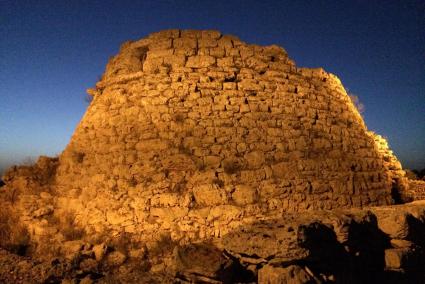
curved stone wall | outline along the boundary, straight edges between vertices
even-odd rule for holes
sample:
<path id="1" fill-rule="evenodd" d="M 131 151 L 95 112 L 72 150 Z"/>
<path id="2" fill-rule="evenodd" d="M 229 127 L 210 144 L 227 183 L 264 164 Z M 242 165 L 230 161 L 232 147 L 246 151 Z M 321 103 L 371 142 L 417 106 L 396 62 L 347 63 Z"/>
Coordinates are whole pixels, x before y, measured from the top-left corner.
<path id="1" fill-rule="evenodd" d="M 117 231 L 142 232 L 162 230 L 169 231 L 177 238 L 195 238 L 221 235 L 227 231 L 256 219 L 287 212 L 391 204 L 392 176 L 374 140 L 338 78 L 322 69 L 297 68 L 282 47 L 249 45 L 232 36 L 223 35 L 216 31 L 168 30 L 149 35 L 147 38 L 123 44 L 118 54 L 109 61 L 102 78 L 90 92 L 93 100 L 66 149 L 61 156 L 56 178 L 56 186 L 61 195 L 56 206 L 61 210 L 71 209 L 77 211 L 77 219 L 89 230 L 100 232 L 106 228 Z"/>

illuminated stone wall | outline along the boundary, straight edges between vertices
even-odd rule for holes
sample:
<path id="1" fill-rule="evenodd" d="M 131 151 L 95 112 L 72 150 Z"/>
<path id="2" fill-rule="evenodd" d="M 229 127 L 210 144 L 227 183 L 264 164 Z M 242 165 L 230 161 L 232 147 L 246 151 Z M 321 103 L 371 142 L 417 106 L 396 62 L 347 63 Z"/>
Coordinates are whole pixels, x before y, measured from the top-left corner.
<path id="1" fill-rule="evenodd" d="M 100 232 L 106 228 L 116 231 L 141 232 L 171 231 L 173 238 L 191 238 L 216 236 L 260 218 L 298 211 L 391 204 L 392 175 L 376 143 L 337 77 L 320 69 L 297 68 L 282 47 L 249 45 L 232 36 L 222 35 L 216 31 L 189 31 L 170 30 L 152 34 L 144 39 L 123 44 L 118 54 L 110 59 L 102 78 L 89 92 L 94 98 L 68 146 L 61 156 L 56 179 L 57 189 L 62 195 L 55 205 L 58 210 L 74 209 L 80 223 L 90 230 Z"/>

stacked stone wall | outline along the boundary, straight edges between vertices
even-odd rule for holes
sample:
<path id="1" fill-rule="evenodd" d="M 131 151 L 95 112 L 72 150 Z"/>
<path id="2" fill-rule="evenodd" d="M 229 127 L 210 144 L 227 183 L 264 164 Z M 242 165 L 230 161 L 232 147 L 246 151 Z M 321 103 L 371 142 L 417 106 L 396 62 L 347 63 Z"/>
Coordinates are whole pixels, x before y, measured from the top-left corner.
<path id="1" fill-rule="evenodd" d="M 232 36 L 222 35 L 216 31 L 190 31 L 170 30 L 153 34 L 142 40 L 125 43 L 118 54 L 110 60 L 101 80 L 89 92 L 94 98 L 65 151 L 61 156 L 55 184 L 63 196 L 58 199 L 57 208 L 71 208 L 77 212 L 80 223 L 90 230 L 100 232 L 106 228 L 131 232 L 169 231 L 177 238 L 203 238 L 222 235 L 227 231 L 264 216 L 298 211 L 391 204 L 392 177 L 372 136 L 368 133 L 364 123 L 337 77 L 320 69 L 297 68 L 282 47 L 249 45 Z"/>
<path id="2" fill-rule="evenodd" d="M 375 141 L 376 147 L 378 151 L 382 158 L 385 167 L 388 173 L 391 180 L 392 188 L 392 194 L 395 202 L 400 203 L 409 202 L 415 199 L 412 195 L 412 191 L 415 186 L 410 186 L 408 178 L 406 176 L 406 172 L 402 168 L 401 164 L 390 148 L 387 139 L 371 131 L 370 130 L 369 134 Z"/>

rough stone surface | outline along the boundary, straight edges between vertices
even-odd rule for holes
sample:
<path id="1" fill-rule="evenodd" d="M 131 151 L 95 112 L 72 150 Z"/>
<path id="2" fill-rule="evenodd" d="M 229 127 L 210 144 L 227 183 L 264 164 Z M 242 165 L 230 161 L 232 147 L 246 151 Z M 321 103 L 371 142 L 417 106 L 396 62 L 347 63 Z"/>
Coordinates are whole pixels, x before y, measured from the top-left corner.
<path id="1" fill-rule="evenodd" d="M 129 232 L 172 231 L 175 238 L 188 240 L 218 236 L 257 216 L 289 212 L 392 204 L 395 200 L 392 192 L 402 183 L 404 172 L 383 138 L 369 132 L 338 78 L 320 69 L 297 68 L 282 47 L 249 45 L 234 37 L 210 31 L 205 32 L 172 30 L 153 34 L 143 39 L 123 44 L 118 54 L 109 61 L 102 78 L 89 93 L 93 95 L 93 100 L 64 152 L 60 156 L 55 175 L 55 189 L 61 198 L 54 204 L 55 208 L 76 210 L 76 223 L 90 233 L 108 228 L 118 233 L 123 229 Z M 34 214 L 46 214 L 51 212 L 44 209 Z"/>
<path id="2" fill-rule="evenodd" d="M 204 244 L 194 244 L 178 248 L 174 252 L 174 258 L 176 272 L 178 276 L 196 283 L 206 281 L 215 282 L 213 281 L 229 282 L 239 282 L 241 276 L 233 260 L 227 258 L 223 255 L 222 251 L 213 246 Z"/>
<path id="3" fill-rule="evenodd" d="M 233 36 L 223 35 L 219 31 L 166 30 L 136 41 L 123 43 L 117 55 L 111 58 L 100 81 L 88 92 L 93 99 L 66 148 L 58 158 L 41 157 L 34 166 L 13 167 L 6 172 L 0 192 L 2 209 L 25 225 L 35 251 L 42 258 L 51 255 L 72 255 L 72 261 L 91 271 L 91 281 L 103 264 L 121 272 L 117 275 L 138 279 L 131 271 L 131 258 L 138 259 L 138 264 L 155 275 L 175 270 L 177 264 L 181 277 L 214 283 L 223 280 L 221 264 L 231 263 L 232 269 L 243 272 L 246 282 L 268 279 L 264 272 L 270 270 L 276 279 L 309 279 L 314 282 L 354 277 L 364 263 L 372 272 L 401 271 L 405 263 L 416 263 L 423 252 L 424 208 L 423 203 L 402 207 L 387 207 L 392 204 L 421 198 L 421 184 L 410 187 L 400 164 L 384 138 L 369 131 L 338 78 L 320 68 L 298 68 L 282 47 L 250 45 Z M 201 265 L 196 273 L 187 270 L 184 264 L 194 243 L 213 243 L 217 248 L 203 247 L 214 255 L 210 266 Z M 176 246 L 186 247 L 177 258 L 171 253 Z M 409 255 L 407 262 L 400 251 Z M 313 264 L 311 272 L 305 262 Z"/>
<path id="4" fill-rule="evenodd" d="M 116 267 L 121 265 L 125 262 L 126 258 L 126 257 L 123 253 L 118 251 L 114 251 L 108 255 L 106 261 L 108 265 L 112 267 Z"/>
<path id="5" fill-rule="evenodd" d="M 313 278 L 302 268 L 296 265 L 291 265 L 285 268 L 281 267 L 275 267 L 267 265 L 259 270 L 258 283 L 261 284 L 278 284 L 282 283 L 293 284 L 297 284 L 314 283 Z"/>
<path id="6" fill-rule="evenodd" d="M 408 180 L 408 186 L 403 189 L 405 190 L 401 191 L 401 196 L 400 196 L 403 201 L 421 200 L 425 199 L 425 180 Z"/>

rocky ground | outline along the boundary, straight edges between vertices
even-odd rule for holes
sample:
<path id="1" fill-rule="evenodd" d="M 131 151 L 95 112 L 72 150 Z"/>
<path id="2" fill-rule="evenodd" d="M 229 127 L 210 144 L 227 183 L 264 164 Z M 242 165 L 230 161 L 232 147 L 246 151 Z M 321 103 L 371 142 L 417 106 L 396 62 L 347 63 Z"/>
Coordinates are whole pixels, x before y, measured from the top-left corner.
<path id="1" fill-rule="evenodd" d="M 155 275 L 155 273 L 149 273 L 143 270 L 132 270 L 129 264 L 123 266 L 118 270 L 103 271 L 93 267 L 87 270 L 75 264 L 63 259 L 55 259 L 50 262 L 45 262 L 37 261 L 28 257 L 21 256 L 14 254 L 0 248 L 0 283 L 155 283 L 174 282 L 165 275 Z"/>
<path id="2" fill-rule="evenodd" d="M 181 245 L 165 239 L 155 248 L 145 248 L 127 251 L 110 244 L 91 244 L 83 240 L 66 241 L 62 245 L 63 254 L 48 258 L 33 254 L 33 257 L 16 255 L 5 250 L 0 250 L 0 283 L 7 283 L 369 283 L 373 282 L 398 283 L 423 283 L 425 279 L 424 267 L 425 263 L 425 201 L 417 201 L 409 204 L 358 209 L 308 212 L 301 214 L 287 214 L 279 219 L 261 220 L 209 242 Z"/>

